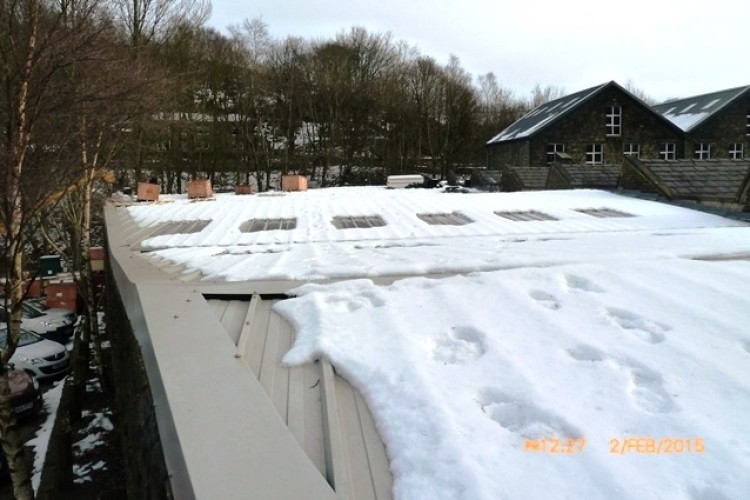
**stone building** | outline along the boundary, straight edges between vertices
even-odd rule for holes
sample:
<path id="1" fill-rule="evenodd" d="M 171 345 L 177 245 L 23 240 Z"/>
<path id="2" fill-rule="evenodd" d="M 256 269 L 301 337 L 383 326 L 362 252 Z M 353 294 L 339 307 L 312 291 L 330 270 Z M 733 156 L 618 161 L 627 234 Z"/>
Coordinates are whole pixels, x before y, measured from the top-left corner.
<path id="1" fill-rule="evenodd" d="M 487 142 L 489 169 L 501 169 L 511 166 L 522 167 L 547 165 L 560 158 L 561 154 L 570 162 L 593 165 L 622 165 L 624 154 L 638 158 L 673 159 L 681 158 L 684 147 L 684 135 L 681 129 L 658 113 L 616 82 L 612 81 L 540 105 Z"/>
<path id="2" fill-rule="evenodd" d="M 683 158 L 704 159 L 742 159 L 748 157 L 748 147 L 750 143 L 750 86 L 744 86 L 667 102 L 653 107 L 652 109 L 682 129 L 686 135 Z"/>

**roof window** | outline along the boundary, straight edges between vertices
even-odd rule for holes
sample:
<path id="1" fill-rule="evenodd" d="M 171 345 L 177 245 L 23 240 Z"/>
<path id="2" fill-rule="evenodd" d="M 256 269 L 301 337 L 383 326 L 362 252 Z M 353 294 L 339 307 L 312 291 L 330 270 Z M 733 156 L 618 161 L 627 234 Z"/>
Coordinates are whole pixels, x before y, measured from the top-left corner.
<path id="1" fill-rule="evenodd" d="M 583 209 L 576 209 L 576 211 L 582 213 L 596 217 L 601 218 L 612 218 L 629 217 L 633 217 L 634 215 L 629 213 L 613 209 L 605 208 L 585 208 Z"/>
<path id="2" fill-rule="evenodd" d="M 383 218 L 377 215 L 371 216 L 361 215 L 363 216 L 335 216 L 330 222 L 338 229 L 364 228 L 381 227 L 387 225 Z"/>
<path id="3" fill-rule="evenodd" d="M 509 211 L 505 212 L 499 211 L 493 212 L 499 216 L 514 221 L 545 221 L 558 220 L 558 219 L 546 213 L 533 210 L 528 211 Z"/>
<path id="4" fill-rule="evenodd" d="M 274 219 L 251 219 L 243 222 L 239 228 L 240 232 L 245 233 L 278 230 L 291 230 L 296 228 L 296 218 L 288 218 L 286 219 L 280 218 Z"/>
<path id="5" fill-rule="evenodd" d="M 465 225 L 473 222 L 473 220 L 459 212 L 454 212 L 452 213 L 436 213 L 432 214 L 428 213 L 424 214 L 417 214 L 417 217 L 428 224 L 433 225 L 451 225 L 456 226 Z"/>
<path id="6" fill-rule="evenodd" d="M 192 221 L 168 221 L 157 225 L 155 230 L 149 235 L 152 237 L 163 235 L 186 234 L 190 234 L 199 232 L 211 222 L 210 220 L 198 220 Z"/>

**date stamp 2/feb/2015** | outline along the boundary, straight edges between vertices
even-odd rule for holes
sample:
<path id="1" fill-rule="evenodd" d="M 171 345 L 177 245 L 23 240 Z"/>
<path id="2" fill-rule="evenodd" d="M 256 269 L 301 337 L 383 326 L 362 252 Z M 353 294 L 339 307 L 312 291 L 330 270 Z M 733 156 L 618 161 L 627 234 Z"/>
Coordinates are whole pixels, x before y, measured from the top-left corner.
<path id="1" fill-rule="evenodd" d="M 705 443 L 702 437 L 689 438 L 677 437 L 665 437 L 661 438 L 645 437 L 627 437 L 622 439 L 614 438 L 610 439 L 609 443 L 610 447 L 610 453 L 621 455 L 633 453 L 640 454 L 665 455 L 672 454 L 703 453 L 706 449 Z"/>

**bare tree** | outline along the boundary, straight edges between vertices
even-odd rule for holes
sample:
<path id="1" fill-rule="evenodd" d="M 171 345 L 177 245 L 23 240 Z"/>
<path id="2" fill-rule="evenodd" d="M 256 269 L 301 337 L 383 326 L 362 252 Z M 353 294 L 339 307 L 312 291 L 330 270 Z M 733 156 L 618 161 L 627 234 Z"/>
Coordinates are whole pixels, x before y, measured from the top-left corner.
<path id="1" fill-rule="evenodd" d="M 635 83 L 633 79 L 629 78 L 626 83 L 625 88 L 632 94 L 648 105 L 651 106 L 657 104 L 657 100 L 650 96 L 642 89 L 638 87 Z"/>
<path id="2" fill-rule="evenodd" d="M 529 102 L 529 109 L 533 109 L 545 103 L 565 96 L 565 89 L 561 87 L 550 85 L 543 87 L 537 83 L 531 91 L 531 96 Z"/>
<path id="3" fill-rule="evenodd" d="M 69 17 L 67 8 L 71 2 L 47 2 L 40 0 L 13 1 L 1 0 L 0 6 L 0 117 L 4 133 L 0 146 L 0 167 L 3 179 L 0 195 L 4 201 L 0 209 L 5 232 L 3 251 L 5 282 L 5 302 L 10 311 L 6 344 L 0 351 L 0 431 L 3 448 L 8 458 L 16 498 L 34 498 L 30 477 L 9 399 L 7 364 L 14 353 L 21 334 L 21 307 L 27 288 L 25 256 L 29 226 L 41 210 L 57 203 L 73 179 L 78 176 L 77 165 L 70 161 L 69 142 L 76 133 L 76 126 L 68 118 L 68 111 L 75 106 L 78 99 L 71 85 L 70 75 L 78 60 L 86 59 L 97 40 L 98 30 L 95 21 L 99 6 L 98 0 L 76 0 L 77 14 Z"/>
<path id="4" fill-rule="evenodd" d="M 132 47 L 143 47 L 153 42 L 166 40 L 178 26 L 189 24 L 197 26 L 204 24 L 211 12 L 211 5 L 209 0 L 115 0 L 114 2 L 117 12 L 121 17 L 131 41 Z"/>

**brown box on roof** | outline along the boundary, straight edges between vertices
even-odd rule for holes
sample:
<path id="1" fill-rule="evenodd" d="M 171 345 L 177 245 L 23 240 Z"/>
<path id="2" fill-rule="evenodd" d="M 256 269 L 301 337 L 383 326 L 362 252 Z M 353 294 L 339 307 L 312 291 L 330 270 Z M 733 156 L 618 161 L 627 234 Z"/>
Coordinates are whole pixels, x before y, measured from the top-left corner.
<path id="1" fill-rule="evenodd" d="M 283 175 L 281 185 L 282 191 L 307 191 L 307 177 L 300 175 Z"/>
<path id="2" fill-rule="evenodd" d="M 142 182 L 137 183 L 137 199 L 141 201 L 158 201 L 160 192 L 160 187 L 158 184 L 154 184 Z"/>
<path id="3" fill-rule="evenodd" d="M 207 198 L 212 196 L 213 194 L 210 180 L 206 179 L 199 179 L 195 180 L 188 181 L 187 187 L 188 199 L 202 198 Z"/>
<path id="4" fill-rule="evenodd" d="M 252 189 L 250 185 L 246 184 L 238 184 L 240 185 L 235 185 L 235 186 L 234 190 L 236 195 L 243 195 L 252 194 Z"/>

